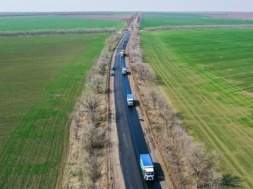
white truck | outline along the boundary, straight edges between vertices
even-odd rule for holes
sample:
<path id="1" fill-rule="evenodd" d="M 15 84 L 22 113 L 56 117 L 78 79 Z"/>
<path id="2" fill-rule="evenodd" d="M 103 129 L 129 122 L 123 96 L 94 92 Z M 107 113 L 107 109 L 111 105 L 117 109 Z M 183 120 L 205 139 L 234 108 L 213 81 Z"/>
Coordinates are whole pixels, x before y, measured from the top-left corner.
<path id="1" fill-rule="evenodd" d="M 152 159 L 150 155 L 151 154 L 140 154 L 140 167 L 141 167 L 144 179 L 144 180 L 149 181 L 153 181 L 154 179 L 154 168 Z"/>
<path id="2" fill-rule="evenodd" d="M 122 58 L 123 57 L 125 56 L 125 50 L 121 50 L 120 53 Z"/>
<path id="3" fill-rule="evenodd" d="M 125 75 L 127 74 L 127 70 L 126 67 L 122 67 L 122 74 Z"/>
<path id="4" fill-rule="evenodd" d="M 128 106 L 133 106 L 134 104 L 134 98 L 133 94 L 127 94 L 127 102 Z"/>

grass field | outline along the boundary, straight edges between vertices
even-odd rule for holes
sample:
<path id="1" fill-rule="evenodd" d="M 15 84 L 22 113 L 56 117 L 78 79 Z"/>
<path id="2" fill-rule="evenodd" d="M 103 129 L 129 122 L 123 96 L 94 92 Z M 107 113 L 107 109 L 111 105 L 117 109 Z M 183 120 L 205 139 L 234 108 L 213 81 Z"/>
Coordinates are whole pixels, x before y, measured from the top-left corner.
<path id="1" fill-rule="evenodd" d="M 114 28 L 118 30 L 123 27 L 124 23 L 124 22 L 120 21 L 110 20 L 101 20 L 91 19 L 75 18 L 64 16 L 17 16 L 15 17 L 0 17 L 0 31 L 18 31 L 22 30 L 23 31 L 32 30 L 65 29 L 69 29 L 90 28 Z"/>
<path id="2" fill-rule="evenodd" d="M 209 149 L 215 149 L 218 153 L 220 158 L 219 167 L 221 173 L 229 173 L 240 176 L 245 180 L 244 186 L 249 189 L 253 188 L 253 155 L 252 151 L 253 141 L 253 85 L 252 81 L 253 75 L 253 29 L 209 29 L 207 30 L 191 30 L 148 32 L 143 32 L 141 36 L 141 43 L 145 59 L 153 68 L 157 75 L 160 86 L 170 98 L 173 105 L 181 115 L 182 122 L 186 129 L 198 140 L 206 144 Z"/>
<path id="3" fill-rule="evenodd" d="M 0 188 L 54 188 L 59 177 L 62 172 L 60 170 L 64 164 L 63 160 L 66 155 L 69 125 L 72 111 L 76 100 L 82 89 L 86 74 L 90 68 L 94 60 L 100 53 L 109 34 L 83 35 L 47 36 L 1 38 L 0 49 L 0 81 L 0 155 Z"/>
<path id="4" fill-rule="evenodd" d="M 148 27 L 169 26 L 193 25 L 231 25 L 244 24 L 253 24 L 253 21 L 245 20 L 241 20 L 221 19 L 217 19 L 199 14 L 181 13 L 143 13 L 142 19 L 141 26 L 142 29 Z"/>

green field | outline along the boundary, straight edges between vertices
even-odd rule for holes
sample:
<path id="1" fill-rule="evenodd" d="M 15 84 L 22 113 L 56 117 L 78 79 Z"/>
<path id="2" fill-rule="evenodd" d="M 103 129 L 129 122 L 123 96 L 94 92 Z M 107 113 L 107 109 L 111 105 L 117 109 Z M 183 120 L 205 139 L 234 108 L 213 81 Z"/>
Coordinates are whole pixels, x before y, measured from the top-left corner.
<path id="1" fill-rule="evenodd" d="M 169 97 L 173 105 L 180 114 L 182 122 L 186 129 L 198 140 L 206 144 L 207 149 L 215 149 L 218 153 L 220 158 L 219 167 L 220 172 L 233 174 L 245 179 L 244 186 L 249 189 L 253 188 L 253 155 L 252 151 L 253 141 L 253 85 L 252 81 L 253 75 L 253 29 L 206 29 L 204 30 L 191 30 L 148 32 L 143 32 L 141 36 L 141 43 L 144 54 L 144 58 L 152 67 L 157 75 L 158 80 L 161 87 Z"/>
<path id="2" fill-rule="evenodd" d="M 120 21 L 110 20 L 102 20 L 90 19 L 78 18 L 63 16 L 16 16 L 14 17 L 0 17 L 0 31 L 17 31 L 38 30 L 60 29 L 67 29 L 100 28 L 114 28 L 118 30 L 123 27 L 124 23 L 124 22 Z"/>
<path id="3" fill-rule="evenodd" d="M 69 126 L 74 105 L 82 89 L 86 75 L 95 59 L 100 53 L 109 34 L 83 35 L 47 36 L 1 38 L 0 49 L 0 100 L 0 188 L 54 188 L 59 177 L 62 173 L 61 168 L 63 167 L 67 149 Z"/>
<path id="4" fill-rule="evenodd" d="M 141 26 L 142 29 L 148 27 L 169 26 L 193 25 L 227 25 L 248 24 L 253 24 L 253 21 L 245 20 L 241 20 L 221 19 L 217 19 L 203 15 L 199 14 L 181 13 L 143 13 L 142 17 Z"/>

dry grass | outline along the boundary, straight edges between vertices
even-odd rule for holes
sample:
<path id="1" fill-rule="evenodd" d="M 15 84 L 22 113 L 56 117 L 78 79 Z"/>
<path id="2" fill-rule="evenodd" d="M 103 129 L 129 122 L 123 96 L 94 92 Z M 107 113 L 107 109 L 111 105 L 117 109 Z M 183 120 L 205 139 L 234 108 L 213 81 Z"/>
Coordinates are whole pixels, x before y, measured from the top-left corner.
<path id="1" fill-rule="evenodd" d="M 108 181 L 108 146 L 109 142 L 108 130 L 108 98 L 106 88 L 107 87 L 106 82 L 109 76 L 108 71 L 110 67 L 109 65 L 115 45 L 120 38 L 113 35 L 107 44 L 108 52 L 103 51 L 98 59 L 94 64 L 87 78 L 85 85 L 85 90 L 76 105 L 76 110 L 74 114 L 75 115 L 70 127 L 69 146 L 69 152 L 65 167 L 63 179 L 62 187 L 66 189 L 73 188 L 71 189 L 92 188 L 106 188 L 110 181 Z M 92 79 L 98 76 L 103 79 L 100 90 L 96 90 L 96 88 L 90 87 L 94 80 Z M 97 99 L 98 101 L 95 109 L 87 106 L 86 102 L 88 97 L 92 102 L 92 99 Z M 101 68 L 100 64 L 102 60 L 106 62 L 105 70 L 104 70 L 105 73 L 101 72 Z M 107 54 L 111 54 L 109 58 Z"/>

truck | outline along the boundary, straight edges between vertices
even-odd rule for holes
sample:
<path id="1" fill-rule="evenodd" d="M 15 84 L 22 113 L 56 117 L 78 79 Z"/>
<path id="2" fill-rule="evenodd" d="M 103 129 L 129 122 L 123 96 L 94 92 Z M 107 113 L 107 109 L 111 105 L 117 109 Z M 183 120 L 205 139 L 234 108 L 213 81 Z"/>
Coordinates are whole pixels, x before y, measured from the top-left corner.
<path id="1" fill-rule="evenodd" d="M 133 106 L 134 104 L 134 98 L 133 94 L 127 94 L 127 102 L 128 106 Z"/>
<path id="2" fill-rule="evenodd" d="M 120 53 L 122 58 L 123 57 L 125 56 L 125 50 L 121 50 Z"/>
<path id="3" fill-rule="evenodd" d="M 122 74 L 125 75 L 127 74 L 127 70 L 126 67 L 122 67 Z"/>
<path id="4" fill-rule="evenodd" d="M 140 154 L 140 166 L 143 174 L 144 180 L 149 181 L 153 181 L 154 179 L 154 167 L 152 159 L 150 155 L 151 154 Z"/>
<path id="5" fill-rule="evenodd" d="M 115 66 L 113 65 L 111 65 L 111 70 L 115 70 Z"/>

